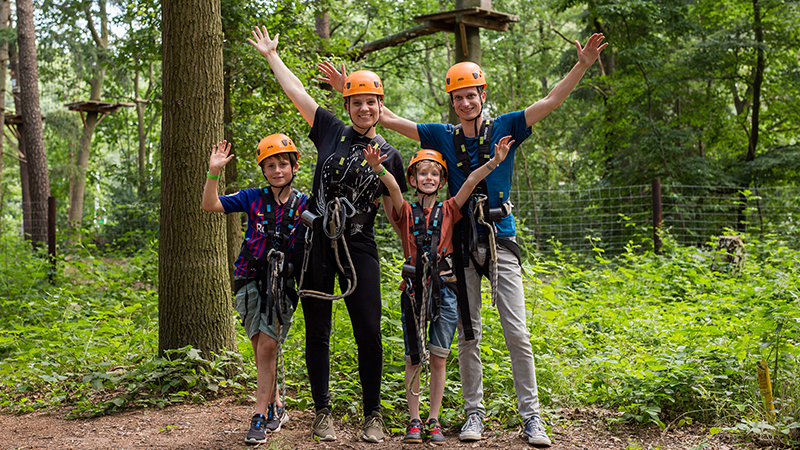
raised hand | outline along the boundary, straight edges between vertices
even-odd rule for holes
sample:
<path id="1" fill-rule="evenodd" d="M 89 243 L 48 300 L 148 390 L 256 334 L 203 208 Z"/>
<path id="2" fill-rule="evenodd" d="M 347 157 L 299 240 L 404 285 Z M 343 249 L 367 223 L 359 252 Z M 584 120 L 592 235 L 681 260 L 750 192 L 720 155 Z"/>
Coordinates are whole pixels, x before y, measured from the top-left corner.
<path id="1" fill-rule="evenodd" d="M 318 69 L 324 73 L 328 77 L 318 77 L 318 80 L 330 84 L 333 88 L 339 92 L 343 92 L 344 84 L 347 74 L 344 63 L 341 66 L 341 72 L 334 67 L 330 62 L 324 61 L 318 65 Z"/>
<path id="2" fill-rule="evenodd" d="M 495 146 L 495 153 L 493 159 L 496 164 L 501 163 L 506 157 L 511 147 L 516 141 L 512 140 L 510 135 L 502 138 L 499 141 Z"/>
<path id="3" fill-rule="evenodd" d="M 252 45 L 265 57 L 267 57 L 269 53 L 276 51 L 278 43 L 279 34 L 276 34 L 273 39 L 270 39 L 266 26 L 262 26 L 262 30 L 256 27 L 252 33 L 255 40 L 248 38 L 248 42 Z"/>
<path id="4" fill-rule="evenodd" d="M 381 163 L 388 157 L 388 153 L 382 156 L 380 154 L 380 148 L 370 145 L 364 150 L 365 154 L 365 158 L 368 164 L 377 172 Z"/>
<path id="5" fill-rule="evenodd" d="M 585 47 L 581 47 L 580 42 L 576 40 L 575 43 L 577 50 L 579 63 L 581 64 L 590 65 L 594 63 L 603 49 L 609 44 L 607 43 L 601 43 L 604 39 L 604 35 L 601 33 L 594 33 L 588 40 Z"/>
<path id="6" fill-rule="evenodd" d="M 212 145 L 212 153 L 209 162 L 209 173 L 213 176 L 218 175 L 224 167 L 235 155 L 228 153 L 230 152 L 231 144 L 226 141 L 221 141 L 216 146 Z"/>

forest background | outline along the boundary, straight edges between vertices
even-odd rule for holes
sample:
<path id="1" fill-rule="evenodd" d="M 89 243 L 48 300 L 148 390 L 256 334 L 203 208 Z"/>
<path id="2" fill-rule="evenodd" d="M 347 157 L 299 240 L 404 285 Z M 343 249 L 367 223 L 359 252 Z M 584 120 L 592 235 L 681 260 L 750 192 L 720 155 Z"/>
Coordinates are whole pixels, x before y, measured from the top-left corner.
<path id="1" fill-rule="evenodd" d="M 532 192 L 585 192 L 663 184 L 698 188 L 702 196 L 725 195 L 740 219 L 686 244 L 661 230 L 662 252 L 654 252 L 653 223 L 623 214 L 613 222 L 630 231 L 621 247 L 607 248 L 602 234 L 583 230 L 587 253 L 560 243 L 557 235 L 525 241 L 526 292 L 531 303 L 530 321 L 546 418 L 557 421 L 559 408 L 575 404 L 597 404 L 620 410 L 619 420 L 677 426 L 699 420 L 725 430 L 796 444 L 800 427 L 797 342 L 799 337 L 797 224 L 800 108 L 800 5 L 793 1 L 758 0 L 686 1 L 494 1 L 493 8 L 519 17 L 507 32 L 481 30 L 481 64 L 488 76 L 488 116 L 521 109 L 544 97 L 576 62 L 574 41 L 602 31 L 609 45 L 564 105 L 538 124 L 517 152 L 514 201 L 521 219 L 536 211 Z M 43 242 L 42 201 L 26 183 L 42 182 L 25 166 L 36 164 L 35 145 L 12 123 L 6 131 L 1 168 L 0 202 L 2 297 L 0 355 L 3 359 L 0 406 L 16 412 L 68 404 L 76 415 L 105 413 L 122 407 L 196 400 L 220 391 L 245 397 L 254 382 L 252 364 L 239 365 L 239 355 L 252 359 L 248 343 L 233 326 L 187 333 L 177 325 L 182 308 L 170 277 L 192 278 L 194 260 L 173 250 L 172 235 L 181 232 L 200 242 L 213 235 L 199 257 L 227 260 L 238 252 L 242 224 L 237 216 L 209 223 L 199 210 L 202 182 L 211 143 L 223 137 L 233 142 L 238 161 L 225 172 L 225 192 L 262 185 L 251 151 L 264 135 L 282 131 L 297 140 L 302 158 L 297 187 L 308 192 L 316 156 L 306 124 L 282 92 L 266 63 L 245 41 L 256 24 L 281 35 L 279 53 L 316 100 L 346 120 L 340 96 L 318 82 L 317 64 L 324 60 L 376 71 L 386 85 L 386 104 L 399 115 L 421 122 L 448 122 L 448 99 L 443 91 L 443 75 L 455 59 L 456 34 L 439 32 L 373 51 L 375 42 L 414 26 L 413 17 L 455 9 L 453 2 L 326 1 L 222 2 L 213 13 L 219 25 L 219 101 L 194 111 L 195 122 L 215 130 L 183 151 L 173 140 L 174 92 L 164 88 L 170 68 L 182 66 L 181 54 L 216 64 L 204 41 L 168 48 L 163 32 L 177 1 L 42 1 L 32 5 L 47 191 L 56 199 L 59 258 L 55 272 L 26 239 Z M 399 244 L 384 222 L 379 231 L 383 275 L 386 408 L 395 424 L 402 424 L 402 345 L 397 294 Z M 499 323 L 489 310 L 485 329 L 489 412 L 509 428 L 515 425 L 513 390 Z M 30 54 L 15 20 L 25 0 L 3 3 L 1 37 L 9 59 L 4 96 L 8 118 L 18 116 L 26 84 L 19 80 Z M 304 409 L 311 405 L 302 364 L 302 320 L 286 347 L 287 376 L 295 384 L 291 406 Z M 209 268 L 214 274 L 192 300 L 218 306 L 225 324 L 232 324 L 225 263 Z M 748 248 L 740 271 L 714 266 L 716 235 L 740 234 Z M 752 225 L 759 189 L 781 188 L 786 211 L 768 227 Z M 755 361 L 771 362 L 778 415 L 766 413 L 757 388 Z M 334 385 L 337 409 L 357 418 L 358 383 L 344 375 Z M 450 360 L 447 420 L 460 421 L 457 361 Z M 122 104 L 116 113 L 70 111 L 64 104 L 90 100 Z M 193 210 L 200 226 L 179 229 L 168 215 L 177 203 Z M 388 130 L 378 130 L 409 159 L 418 144 Z M 342 351 L 336 359 L 335 373 L 352 373 L 353 353 Z M 337 330 L 350 327 L 338 305 Z M 336 349 L 353 348 L 345 336 Z M 521 237 L 535 234 L 521 222 Z M 186 334 L 194 343 L 174 338 Z"/>

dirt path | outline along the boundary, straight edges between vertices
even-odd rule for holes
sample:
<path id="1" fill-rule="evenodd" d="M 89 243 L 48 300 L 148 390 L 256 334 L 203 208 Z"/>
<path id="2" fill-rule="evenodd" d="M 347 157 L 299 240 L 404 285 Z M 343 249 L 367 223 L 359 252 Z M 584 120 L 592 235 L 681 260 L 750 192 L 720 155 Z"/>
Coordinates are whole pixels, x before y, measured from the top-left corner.
<path id="1" fill-rule="evenodd" d="M 310 428 L 314 413 L 289 411 L 291 418 L 282 431 L 271 437 L 267 444 L 255 447 L 244 445 L 243 440 L 253 408 L 227 396 L 201 404 L 188 404 L 159 409 L 130 410 L 94 419 L 67 420 L 62 411 L 48 413 L 40 412 L 21 415 L 0 414 L 0 449 L 34 449 L 57 450 L 82 449 L 233 449 L 256 448 L 285 449 L 339 449 L 432 448 L 431 444 L 411 445 L 401 443 L 402 435 L 393 435 L 381 444 L 368 444 L 357 440 L 358 430 L 336 421 L 338 440 L 331 443 L 317 443 L 310 438 Z M 605 419 L 614 414 L 603 410 L 576 410 L 563 414 L 550 435 L 554 442 L 552 450 L 572 450 L 583 449 L 668 450 L 687 449 L 724 450 L 765 448 L 742 442 L 724 432 L 710 438 L 706 428 L 697 425 L 668 431 L 663 436 L 659 428 L 618 426 L 610 430 Z M 447 442 L 444 448 L 531 449 L 519 436 L 518 432 L 488 432 L 488 439 L 475 443 L 459 443 L 457 429 L 445 429 Z"/>

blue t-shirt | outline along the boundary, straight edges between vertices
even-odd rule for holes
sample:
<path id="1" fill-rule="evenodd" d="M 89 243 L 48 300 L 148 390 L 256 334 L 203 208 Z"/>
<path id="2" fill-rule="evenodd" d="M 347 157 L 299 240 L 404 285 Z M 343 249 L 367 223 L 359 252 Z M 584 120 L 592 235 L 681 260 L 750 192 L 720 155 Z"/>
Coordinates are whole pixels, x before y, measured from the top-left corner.
<path id="1" fill-rule="evenodd" d="M 523 110 L 499 116 L 493 120 L 492 133 L 490 140 L 491 155 L 494 156 L 494 147 L 502 137 L 510 135 L 515 142 L 511 147 L 508 154 L 503 162 L 485 178 L 488 190 L 489 207 L 493 208 L 498 207 L 505 201 L 509 199 L 512 181 L 515 153 L 518 146 L 528 137 L 532 134 L 531 127 L 527 126 Z M 466 180 L 464 173 L 457 165 L 458 161 L 453 140 L 455 126 L 448 124 L 430 123 L 417 125 L 421 147 L 439 151 L 443 156 L 448 167 L 448 183 L 450 196 L 454 196 Z M 516 236 L 516 231 L 514 218 L 512 213 L 497 222 L 497 236 Z M 467 151 L 470 157 L 472 170 L 479 168 L 484 162 L 479 160 L 478 148 L 479 144 L 479 138 L 465 138 Z"/>
<path id="2" fill-rule="evenodd" d="M 244 244 L 253 255 L 259 259 L 263 258 L 266 251 L 272 248 L 273 243 L 267 243 L 267 237 L 264 226 L 264 211 L 262 203 L 261 189 L 242 189 L 234 194 L 219 197 L 226 214 L 236 212 L 246 212 L 248 219 L 248 225 L 244 240 Z M 295 221 L 286 252 L 291 255 L 301 222 L 299 217 L 305 208 L 308 198 L 305 194 L 301 194 L 300 201 L 297 212 L 294 213 Z M 235 263 L 236 268 L 234 274 L 236 276 L 255 276 L 255 270 L 248 273 L 247 268 L 247 262 L 240 253 Z M 275 230 L 279 231 L 284 214 L 285 204 L 278 206 L 275 215 L 276 219 Z M 272 191 L 266 194 L 272 196 Z"/>

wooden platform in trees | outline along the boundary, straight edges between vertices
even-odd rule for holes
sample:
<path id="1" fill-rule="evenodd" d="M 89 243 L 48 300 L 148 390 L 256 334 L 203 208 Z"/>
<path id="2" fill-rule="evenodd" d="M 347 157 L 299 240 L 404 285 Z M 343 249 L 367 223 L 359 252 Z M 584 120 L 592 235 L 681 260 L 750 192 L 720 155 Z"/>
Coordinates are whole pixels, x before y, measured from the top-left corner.
<path id="1" fill-rule="evenodd" d="M 107 102 L 88 100 L 90 101 L 82 101 L 70 103 L 64 105 L 71 111 L 89 112 L 108 113 L 117 113 L 121 107 L 132 107 L 136 105 L 134 103 L 114 102 Z"/>
<path id="2" fill-rule="evenodd" d="M 518 16 L 493 10 L 493 9 L 481 7 L 471 7 L 469 8 L 459 9 L 414 17 L 413 20 L 423 24 L 427 28 L 437 31 L 455 32 L 454 24 L 461 24 L 464 26 L 489 29 L 503 32 L 508 31 L 509 24 L 515 22 L 519 21 Z"/>

